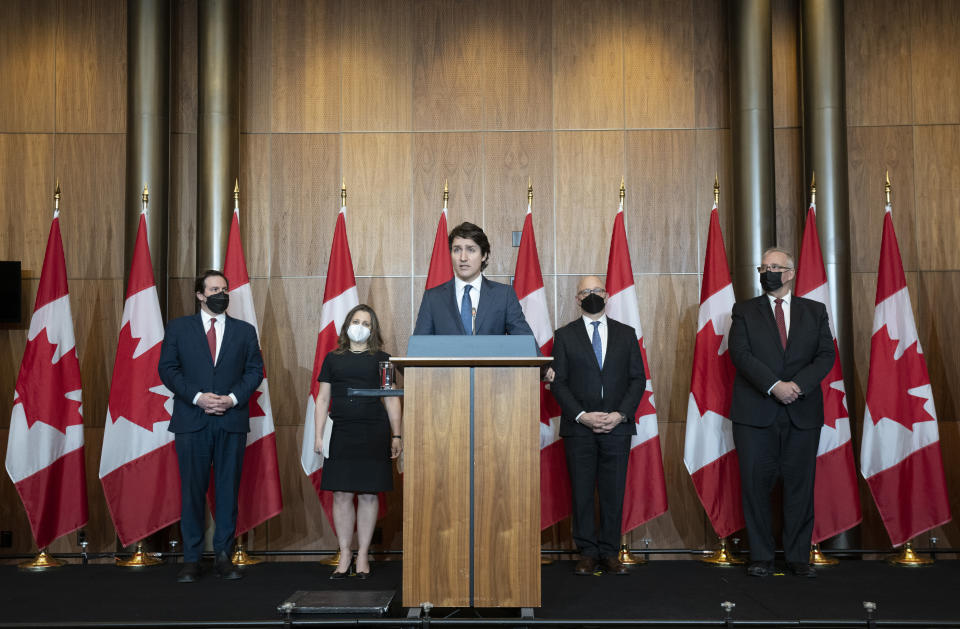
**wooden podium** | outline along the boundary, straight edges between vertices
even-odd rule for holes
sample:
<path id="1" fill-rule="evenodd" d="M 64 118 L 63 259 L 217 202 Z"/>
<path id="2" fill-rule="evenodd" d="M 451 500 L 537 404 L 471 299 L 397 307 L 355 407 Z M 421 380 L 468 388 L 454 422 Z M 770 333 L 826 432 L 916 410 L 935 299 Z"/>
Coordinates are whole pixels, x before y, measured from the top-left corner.
<path id="1" fill-rule="evenodd" d="M 479 356 L 464 357 L 410 356 L 390 359 L 404 371 L 403 606 L 418 607 L 427 602 L 437 607 L 537 607 L 541 606 L 540 551 L 539 418 L 540 366 L 550 358 Z M 471 350 L 483 337 L 448 337 L 462 349 Z"/>

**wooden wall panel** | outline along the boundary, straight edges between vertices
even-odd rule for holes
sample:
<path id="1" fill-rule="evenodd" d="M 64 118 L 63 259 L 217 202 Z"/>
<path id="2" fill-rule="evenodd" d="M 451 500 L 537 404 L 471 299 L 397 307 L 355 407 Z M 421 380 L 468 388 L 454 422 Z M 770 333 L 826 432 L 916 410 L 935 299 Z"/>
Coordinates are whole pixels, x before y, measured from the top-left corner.
<path id="1" fill-rule="evenodd" d="M 378 315 L 385 351 L 393 356 L 402 356 L 406 354 L 407 342 L 413 328 L 411 317 L 411 281 L 409 277 L 366 277 L 357 279 L 358 298 L 360 302 L 370 305 Z"/>
<path id="2" fill-rule="evenodd" d="M 343 130 L 348 131 L 370 130 L 387 131 L 411 130 L 412 122 L 413 51 L 412 5 L 404 0 L 391 0 L 387 2 L 370 3 L 352 2 L 344 3 L 343 29 Z"/>
<path id="3" fill-rule="evenodd" d="M 121 0 L 59 0 L 58 11 L 60 26 L 57 37 L 56 68 L 56 125 L 59 132 L 82 132 L 123 133 L 126 128 L 126 3 Z"/>
<path id="4" fill-rule="evenodd" d="M 239 128 L 241 132 L 269 132 L 271 127 L 271 111 L 272 31 L 273 23 L 271 17 L 273 3 L 269 0 L 243 0 L 240 4 L 239 81 Z"/>
<path id="5" fill-rule="evenodd" d="M 55 138 L 56 164 L 56 175 L 61 183 L 61 221 L 68 277 L 95 278 L 123 278 L 124 250 L 123 211 L 124 201 L 125 135 L 59 134 Z"/>
<path id="6" fill-rule="evenodd" d="M 465 220 L 483 226 L 482 147 L 483 139 L 480 133 L 426 133 L 413 135 L 413 210 L 412 233 L 419 235 L 413 241 L 413 267 L 415 275 L 427 275 L 434 239 L 443 202 L 443 189 L 445 180 L 449 180 L 448 229 L 452 228 Z"/>
<path id="7" fill-rule="evenodd" d="M 466 2 L 452 3 L 439 0 L 418 0 L 413 8 L 413 126 L 415 130 L 473 130 L 481 128 L 483 117 L 483 38 L 480 29 L 480 2 Z"/>
<path id="8" fill-rule="evenodd" d="M 553 134 L 546 132 L 510 132 L 506 133 L 486 133 L 484 139 L 484 228 L 491 242 L 492 254 L 486 273 L 512 276 L 516 268 L 517 249 L 512 246 L 512 231 L 521 231 L 525 218 L 528 182 L 532 183 L 534 191 L 533 220 L 540 264 L 542 273 L 552 273 L 554 268 L 554 254 Z"/>
<path id="9" fill-rule="evenodd" d="M 774 128 L 801 126 L 799 72 L 798 39 L 797 35 L 799 17 L 798 0 L 771 0 L 772 18 L 772 59 L 773 81 L 773 108 Z"/>
<path id="10" fill-rule="evenodd" d="M 914 128 L 916 169 L 917 207 L 916 218 L 918 256 L 922 252 L 922 259 L 918 259 L 919 268 L 929 270 L 960 270 L 960 250 L 956 245 L 960 237 L 960 157 L 960 125 L 932 127 L 920 126 Z"/>
<path id="11" fill-rule="evenodd" d="M 774 130 L 776 218 L 776 227 L 777 245 L 792 250 L 795 256 L 798 254 L 803 222 L 809 201 L 809 182 L 804 182 L 802 146 L 802 138 L 800 128 L 783 128 Z"/>
<path id="12" fill-rule="evenodd" d="M 170 133 L 197 133 L 198 117 L 198 11 L 197 0 L 177 0 L 172 3 L 171 15 L 170 98 Z M 245 70 L 241 55 L 241 74 Z M 240 88 L 245 87 L 241 81 Z"/>
<path id="13" fill-rule="evenodd" d="M 616 131 L 601 132 L 555 132 L 556 244 L 556 268 L 558 273 L 597 274 L 606 272 L 611 232 L 618 206 L 620 180 L 625 175 L 624 150 L 624 133 Z"/>
<path id="14" fill-rule="evenodd" d="M 49 132 L 54 130 L 55 100 L 55 60 L 56 0 L 17 0 L 0 9 L 0 85 L 4 86 L 0 93 L 0 132 Z"/>
<path id="15" fill-rule="evenodd" d="M 122 278 L 107 280 L 85 279 L 69 279 L 72 313 L 83 386 L 83 413 L 85 426 L 102 428 L 104 424 L 125 294 L 125 289 Z"/>
<path id="16" fill-rule="evenodd" d="M 343 171 L 349 187 L 347 228 L 355 274 L 360 275 L 405 275 L 410 273 L 411 247 L 411 169 L 412 135 L 405 133 L 374 134 L 365 133 L 343 135 Z"/>
<path id="17" fill-rule="evenodd" d="M 729 66 L 726 23 L 728 9 L 726 0 L 719 0 L 712 2 L 693 2 L 695 119 L 697 128 L 729 128 L 729 102 L 728 70 Z"/>
<path id="18" fill-rule="evenodd" d="M 54 208 L 55 175 L 53 170 L 54 144 L 53 135 L 11 134 L 0 134 L 0 259 L 21 261 L 21 270 L 23 278 L 39 278 Z"/>
<path id="19" fill-rule="evenodd" d="M 952 0 L 928 0 L 910 5 L 912 18 L 911 33 L 912 84 L 916 124 L 960 123 L 960 65 L 954 62 L 958 56 L 958 42 L 960 38 L 960 6 Z"/>
<path id="20" fill-rule="evenodd" d="M 960 510 L 960 467 L 952 463 L 960 453 L 960 422 L 953 421 L 946 423 L 941 423 L 939 427 L 940 440 L 951 512 L 955 514 Z M 960 540 L 960 524 L 955 518 L 945 525 L 934 529 L 927 534 L 938 538 L 938 546 L 944 547 L 955 548 Z M 943 556 L 944 558 L 957 559 L 957 554 Z"/>
<path id="21" fill-rule="evenodd" d="M 240 134 L 240 176 L 239 180 L 240 192 L 240 222 L 245 256 L 249 275 L 257 277 L 269 277 L 273 242 L 268 236 L 271 232 L 271 149 L 271 137 L 266 134 Z"/>
<path id="22" fill-rule="evenodd" d="M 960 271 L 942 272 L 920 272 L 919 291 L 911 296 L 917 301 L 921 317 L 918 321 L 918 332 L 928 367 L 939 422 L 960 422 L 960 395 L 957 391 L 958 374 L 960 374 L 960 354 L 956 350 L 960 345 L 960 329 L 956 324 L 956 315 L 960 308 Z M 960 455 L 960 451 L 955 451 L 954 455 Z"/>
<path id="23" fill-rule="evenodd" d="M 172 133 L 170 137 L 170 157 L 168 207 L 168 276 L 191 278 L 196 277 L 196 215 L 197 193 L 197 134 Z"/>
<path id="24" fill-rule="evenodd" d="M 692 3 L 683 3 L 672 0 L 654 0 L 641 3 L 625 2 L 623 8 L 624 40 L 623 44 L 624 56 L 625 123 L 627 128 L 687 128 L 695 126 L 695 78 L 693 8 Z"/>
<path id="25" fill-rule="evenodd" d="M 589 129 L 618 128 L 624 125 L 623 33 L 621 3 L 613 0 L 559 0 L 554 4 L 553 21 L 553 73 L 554 127 L 558 129 Z"/>
<path id="26" fill-rule="evenodd" d="M 884 187 L 885 173 L 889 171 L 892 187 L 893 219 L 899 242 L 902 260 L 906 270 L 918 269 L 914 171 L 914 130 L 910 127 L 863 127 L 848 129 L 848 164 L 851 268 L 853 272 L 876 272 L 878 268 L 879 249 L 884 213 L 885 200 Z"/>
<path id="27" fill-rule="evenodd" d="M 697 170 L 692 184 L 696 191 L 696 203 L 693 213 L 698 245 L 696 267 L 702 274 L 709 228 L 709 213 L 712 209 L 714 177 L 718 178 L 720 189 L 720 201 L 718 209 L 722 233 L 728 258 L 728 266 L 732 261 L 733 218 L 735 205 L 733 193 L 731 165 L 732 161 L 732 146 L 730 130 L 722 129 L 717 130 L 705 129 L 696 131 L 696 148 Z"/>
<path id="28" fill-rule="evenodd" d="M 324 135 L 274 134 L 271 139 L 271 230 L 261 236 L 272 240 L 271 274 L 275 276 L 313 276 L 326 273 L 333 232 L 340 206 L 340 141 L 337 135 Z M 350 187 L 348 187 L 348 208 L 350 200 Z M 346 218 L 349 226 L 350 218 L 349 212 Z"/>
<path id="29" fill-rule="evenodd" d="M 892 0 L 849 0 L 844 3 L 846 104 L 847 122 L 848 126 L 910 124 L 913 120 L 913 105 L 911 79 L 911 4 Z"/>
<path id="30" fill-rule="evenodd" d="M 286 0 L 281 3 L 273 3 L 273 35 L 271 104 L 272 128 L 274 132 L 334 132 L 340 129 L 341 94 L 340 87 L 340 26 L 342 3 L 337 0 Z"/>
<path id="31" fill-rule="evenodd" d="M 697 272 L 696 216 L 699 212 L 696 206 L 697 194 L 694 179 L 696 160 L 695 132 L 691 130 L 671 131 L 627 131 L 627 159 L 626 178 L 625 219 L 634 273 Z"/>
<path id="32" fill-rule="evenodd" d="M 104 429 L 101 427 L 91 428 L 85 419 L 84 444 L 86 484 L 87 488 L 89 518 L 83 530 L 89 543 L 87 550 L 92 553 L 114 551 L 118 544 L 115 527 L 108 509 L 99 476 L 99 467 L 102 449 Z M 77 552 L 81 550 L 77 541 L 77 533 L 62 537 L 58 543 L 65 545 L 65 552 Z"/>
<path id="33" fill-rule="evenodd" d="M 550 129 L 552 113 L 552 6 L 550 0 L 495 0 L 482 3 L 484 42 L 484 129 Z"/>

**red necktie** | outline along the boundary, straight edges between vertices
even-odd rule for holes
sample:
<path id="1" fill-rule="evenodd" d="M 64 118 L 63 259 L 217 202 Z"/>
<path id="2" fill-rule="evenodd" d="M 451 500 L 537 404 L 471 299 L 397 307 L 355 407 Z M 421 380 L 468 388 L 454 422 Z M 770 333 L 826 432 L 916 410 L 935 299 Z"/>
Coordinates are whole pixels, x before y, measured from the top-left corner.
<path id="1" fill-rule="evenodd" d="M 215 325 L 216 320 L 212 318 L 210 320 L 210 326 L 207 334 L 207 338 L 211 357 L 214 363 L 216 362 L 216 355 L 217 339 Z"/>
<path id="2" fill-rule="evenodd" d="M 785 348 L 787 344 L 787 333 L 784 314 L 782 306 L 783 300 L 778 298 L 775 301 L 775 317 L 779 333 L 782 346 Z"/>

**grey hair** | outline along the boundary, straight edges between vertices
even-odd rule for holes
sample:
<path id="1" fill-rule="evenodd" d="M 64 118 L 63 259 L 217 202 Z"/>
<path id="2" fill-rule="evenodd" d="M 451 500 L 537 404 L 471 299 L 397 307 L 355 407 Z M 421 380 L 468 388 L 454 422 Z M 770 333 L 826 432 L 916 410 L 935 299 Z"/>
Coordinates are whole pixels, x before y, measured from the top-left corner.
<path id="1" fill-rule="evenodd" d="M 788 258 L 790 266 L 795 268 L 795 260 L 793 255 L 791 251 L 777 246 L 773 246 L 766 249 L 762 252 L 761 260 L 769 254 L 772 253 L 780 253 L 784 255 Z"/>

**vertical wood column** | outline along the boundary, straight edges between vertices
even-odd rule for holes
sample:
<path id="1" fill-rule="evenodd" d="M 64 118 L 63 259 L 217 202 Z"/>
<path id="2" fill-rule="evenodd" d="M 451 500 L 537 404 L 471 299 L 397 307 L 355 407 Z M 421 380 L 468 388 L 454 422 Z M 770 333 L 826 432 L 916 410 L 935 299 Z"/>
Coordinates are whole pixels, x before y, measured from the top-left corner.
<path id="1" fill-rule="evenodd" d="M 763 250 L 776 242 L 775 171 L 773 143 L 772 37 L 770 0 L 731 0 L 729 5 L 730 83 L 734 199 L 733 268 L 732 279 L 737 299 L 742 300 L 759 294 L 759 286 L 755 269 Z"/>
<path id="2" fill-rule="evenodd" d="M 198 29 L 199 45 L 198 89 L 199 95 L 197 233 L 196 262 L 198 273 L 209 268 L 219 269 L 223 265 L 233 204 L 232 193 L 238 174 L 239 128 L 238 115 L 238 18 L 235 3 L 228 0 L 200 0 Z"/>
<path id="3" fill-rule="evenodd" d="M 169 0 L 130 0 L 128 7 L 128 47 L 126 178 L 124 192 L 124 287 L 128 279 L 142 206 L 141 195 L 145 183 L 149 188 L 149 208 L 147 216 L 147 232 L 155 280 L 162 313 L 166 317 L 167 297 L 167 268 L 169 153 L 170 11 Z"/>

